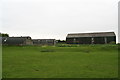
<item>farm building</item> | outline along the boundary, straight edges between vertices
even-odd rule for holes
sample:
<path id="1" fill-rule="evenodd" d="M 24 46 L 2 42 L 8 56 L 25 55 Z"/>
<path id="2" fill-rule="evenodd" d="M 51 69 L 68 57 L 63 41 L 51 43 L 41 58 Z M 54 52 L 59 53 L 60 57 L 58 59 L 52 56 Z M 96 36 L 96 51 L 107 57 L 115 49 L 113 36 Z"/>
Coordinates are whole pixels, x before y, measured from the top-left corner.
<path id="1" fill-rule="evenodd" d="M 27 36 L 28 37 L 24 37 L 20 36 L 22 37 L 2 37 L 2 44 L 5 45 L 32 45 L 33 43 L 31 37 Z"/>
<path id="2" fill-rule="evenodd" d="M 66 43 L 69 44 L 102 44 L 113 43 L 111 42 L 116 43 L 116 36 L 114 32 L 98 32 L 96 33 L 82 33 L 72 34 L 68 34 L 66 38 Z"/>
<path id="3" fill-rule="evenodd" d="M 56 42 L 55 39 L 33 39 L 33 45 L 55 45 Z"/>
<path id="4" fill-rule="evenodd" d="M 2 43 L 2 37 L 0 37 L 0 46 Z"/>

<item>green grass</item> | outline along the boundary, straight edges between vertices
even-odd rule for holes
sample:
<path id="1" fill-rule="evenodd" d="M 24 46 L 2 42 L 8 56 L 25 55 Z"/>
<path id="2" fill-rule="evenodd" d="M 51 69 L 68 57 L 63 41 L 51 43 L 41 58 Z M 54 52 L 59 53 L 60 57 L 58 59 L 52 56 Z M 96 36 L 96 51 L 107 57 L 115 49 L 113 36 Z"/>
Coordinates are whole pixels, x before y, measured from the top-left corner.
<path id="1" fill-rule="evenodd" d="M 118 76 L 118 49 L 117 51 L 118 46 L 116 45 L 78 45 L 66 46 L 62 46 L 58 45 L 60 46 L 42 46 L 44 47 L 36 46 L 3 46 L 3 78 L 117 78 Z"/>

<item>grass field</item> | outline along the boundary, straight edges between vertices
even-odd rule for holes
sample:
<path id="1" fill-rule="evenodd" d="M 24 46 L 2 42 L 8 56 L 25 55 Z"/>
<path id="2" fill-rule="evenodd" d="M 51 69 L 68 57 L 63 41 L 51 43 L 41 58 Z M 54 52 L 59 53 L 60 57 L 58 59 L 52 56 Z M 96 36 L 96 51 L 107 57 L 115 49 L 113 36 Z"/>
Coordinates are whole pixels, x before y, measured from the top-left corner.
<path id="1" fill-rule="evenodd" d="M 3 46 L 3 73 L 2 77 L 5 78 L 117 78 L 118 76 L 118 49 L 117 51 L 118 46 L 116 45 L 75 45 L 71 46 L 61 45 L 63 46 L 57 45 L 59 46 L 41 46 L 43 47 L 37 46 Z"/>

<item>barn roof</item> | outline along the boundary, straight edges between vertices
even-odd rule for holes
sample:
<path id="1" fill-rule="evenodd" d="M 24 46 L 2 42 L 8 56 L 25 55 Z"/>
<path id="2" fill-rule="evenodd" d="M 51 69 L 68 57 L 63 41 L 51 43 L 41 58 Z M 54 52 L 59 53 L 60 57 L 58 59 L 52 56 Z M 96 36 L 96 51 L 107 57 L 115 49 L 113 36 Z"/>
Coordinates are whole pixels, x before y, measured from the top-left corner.
<path id="1" fill-rule="evenodd" d="M 27 36 L 23 36 L 19 37 L 2 37 L 2 40 L 6 39 L 9 40 L 20 40 L 27 39 L 31 39 L 31 37 Z"/>
<path id="2" fill-rule="evenodd" d="M 115 36 L 115 33 L 113 32 L 96 32 L 94 33 L 79 33 L 69 34 L 68 33 L 67 38 L 78 37 L 104 37 L 111 36 Z"/>

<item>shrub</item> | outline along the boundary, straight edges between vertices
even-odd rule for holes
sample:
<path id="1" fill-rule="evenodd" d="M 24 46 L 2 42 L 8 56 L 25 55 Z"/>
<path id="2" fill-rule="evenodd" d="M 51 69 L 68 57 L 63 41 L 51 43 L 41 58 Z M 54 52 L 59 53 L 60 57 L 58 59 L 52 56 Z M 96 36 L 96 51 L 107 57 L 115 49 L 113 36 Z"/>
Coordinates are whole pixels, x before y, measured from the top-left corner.
<path id="1" fill-rule="evenodd" d="M 48 49 L 44 49 L 46 50 L 41 50 L 41 52 L 56 52 L 54 50 Z"/>
<path id="2" fill-rule="evenodd" d="M 109 44 L 116 44 L 115 41 L 111 41 Z"/>

